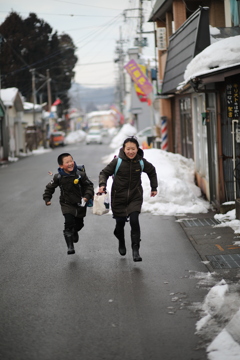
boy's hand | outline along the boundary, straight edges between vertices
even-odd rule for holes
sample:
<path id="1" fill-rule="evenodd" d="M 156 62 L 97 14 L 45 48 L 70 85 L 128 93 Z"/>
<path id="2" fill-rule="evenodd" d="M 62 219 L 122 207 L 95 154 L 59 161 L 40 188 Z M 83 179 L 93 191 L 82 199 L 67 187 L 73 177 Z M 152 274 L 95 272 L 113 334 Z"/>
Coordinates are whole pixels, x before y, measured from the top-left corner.
<path id="1" fill-rule="evenodd" d="M 101 186 L 100 188 L 99 186 L 98 192 L 100 193 L 104 193 L 106 190 L 105 186 Z"/>
<path id="2" fill-rule="evenodd" d="M 47 201 L 49 202 L 46 202 L 46 206 L 47 206 L 51 205 L 51 201 Z"/>
<path id="3" fill-rule="evenodd" d="M 88 199 L 84 197 L 83 199 L 86 203 L 88 200 Z"/>

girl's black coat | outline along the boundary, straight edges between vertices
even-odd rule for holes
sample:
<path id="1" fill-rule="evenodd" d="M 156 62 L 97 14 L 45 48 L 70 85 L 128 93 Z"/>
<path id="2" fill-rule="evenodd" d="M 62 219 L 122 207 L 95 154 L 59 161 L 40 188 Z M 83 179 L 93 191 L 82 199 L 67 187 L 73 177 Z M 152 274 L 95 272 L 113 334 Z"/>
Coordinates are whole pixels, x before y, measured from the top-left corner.
<path id="1" fill-rule="evenodd" d="M 86 206 L 82 207 L 78 205 L 83 197 L 87 198 L 88 200 L 93 198 L 94 190 L 93 183 L 90 181 L 85 172 L 81 171 L 80 170 L 79 175 L 76 173 L 67 176 L 55 174 L 53 178 L 47 185 L 44 192 L 43 197 L 44 201 L 46 202 L 50 201 L 55 190 L 59 185 L 60 189 L 60 195 L 59 200 L 61 208 L 63 214 L 70 213 L 77 217 L 86 217 Z M 74 184 L 74 180 L 79 178 L 80 174 L 79 184 Z"/>
<path id="2" fill-rule="evenodd" d="M 141 166 L 139 160 L 142 159 L 144 163 L 144 167 L 143 172 L 147 173 L 150 181 L 151 191 L 156 191 L 158 185 L 155 167 L 138 153 L 134 159 L 132 160 L 127 157 L 121 148 L 118 156 L 122 158 L 122 162 L 113 181 L 111 193 L 111 208 L 115 217 L 125 217 L 135 211 L 141 212 L 141 208 L 143 200 L 143 191 L 141 179 Z M 100 172 L 99 179 L 99 186 L 106 186 L 108 177 L 114 174 L 117 162 L 117 158 L 115 158 Z"/>

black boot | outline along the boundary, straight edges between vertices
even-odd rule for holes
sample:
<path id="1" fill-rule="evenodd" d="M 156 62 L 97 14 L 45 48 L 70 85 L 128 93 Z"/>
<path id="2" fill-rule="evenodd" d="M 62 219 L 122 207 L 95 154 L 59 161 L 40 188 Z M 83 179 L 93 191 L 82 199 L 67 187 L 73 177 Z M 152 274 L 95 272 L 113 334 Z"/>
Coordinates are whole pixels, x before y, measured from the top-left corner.
<path id="1" fill-rule="evenodd" d="M 75 254 L 75 251 L 73 241 L 74 236 L 72 231 L 68 230 L 64 230 L 64 235 L 67 245 L 68 249 L 67 254 Z"/>
<path id="2" fill-rule="evenodd" d="M 140 233 L 138 234 L 131 233 L 132 249 L 133 260 L 134 262 L 138 262 L 142 261 L 142 259 L 139 253 L 140 243 Z"/>
<path id="3" fill-rule="evenodd" d="M 79 241 L 79 237 L 78 232 L 74 232 L 73 237 L 73 242 L 76 243 Z"/>
<path id="4" fill-rule="evenodd" d="M 117 231 L 115 228 L 114 233 L 115 237 L 116 236 L 119 241 L 119 245 L 118 250 L 120 254 L 120 255 L 125 256 L 126 254 L 125 238 L 124 235 L 124 229 L 121 230 L 123 231 Z"/>

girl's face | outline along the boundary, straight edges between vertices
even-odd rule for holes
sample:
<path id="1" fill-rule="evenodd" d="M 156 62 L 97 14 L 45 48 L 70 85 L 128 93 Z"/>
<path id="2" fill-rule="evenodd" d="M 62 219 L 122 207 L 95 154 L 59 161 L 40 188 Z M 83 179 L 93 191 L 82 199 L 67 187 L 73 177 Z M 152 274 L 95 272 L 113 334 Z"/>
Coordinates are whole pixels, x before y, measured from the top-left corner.
<path id="1" fill-rule="evenodd" d="M 74 161 L 72 157 L 70 156 L 68 156 L 63 158 L 63 164 L 59 166 L 65 171 L 63 172 L 69 173 L 74 170 Z"/>
<path id="2" fill-rule="evenodd" d="M 137 154 L 138 150 L 138 149 L 135 143 L 131 142 L 127 142 L 124 147 L 124 151 L 126 155 L 129 159 L 134 159 Z"/>

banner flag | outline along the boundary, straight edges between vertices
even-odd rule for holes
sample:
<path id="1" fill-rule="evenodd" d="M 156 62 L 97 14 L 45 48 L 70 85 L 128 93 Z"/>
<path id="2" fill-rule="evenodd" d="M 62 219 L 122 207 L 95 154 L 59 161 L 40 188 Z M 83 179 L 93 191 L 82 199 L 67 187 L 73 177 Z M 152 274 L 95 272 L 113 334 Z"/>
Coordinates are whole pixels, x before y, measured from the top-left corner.
<path id="1" fill-rule="evenodd" d="M 53 104 L 52 105 L 52 106 L 56 106 L 62 103 L 60 99 L 58 97 Z"/>
<path id="2" fill-rule="evenodd" d="M 138 97 L 141 103 L 142 102 L 147 102 L 147 97 L 143 91 L 139 88 L 135 82 L 134 84 L 134 88 Z M 146 74 L 146 66 L 139 64 L 138 65 L 144 74 L 145 76 Z"/>
<path id="3" fill-rule="evenodd" d="M 134 82 L 142 91 L 146 96 L 150 94 L 152 91 L 153 90 L 152 85 L 149 81 L 148 79 L 142 71 L 140 67 L 135 61 L 134 59 L 131 59 L 124 67 L 128 73 L 131 77 Z"/>

